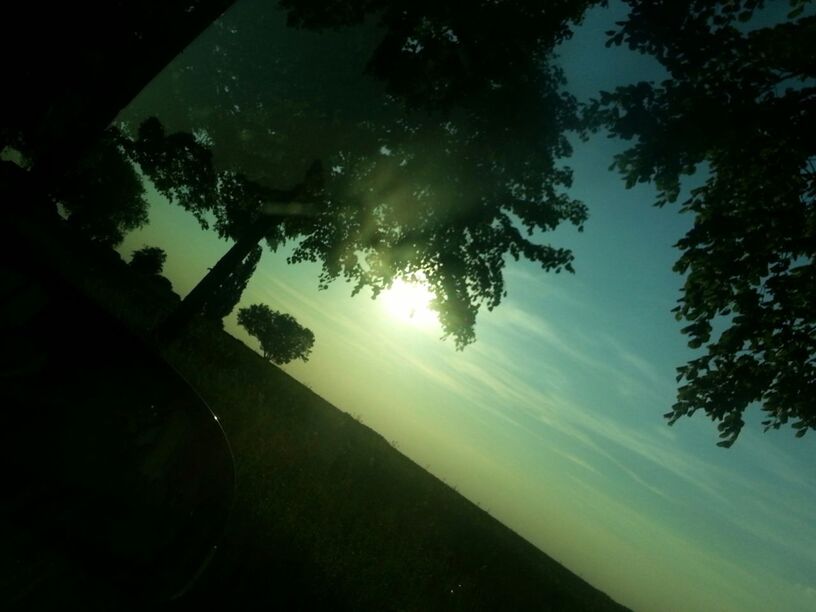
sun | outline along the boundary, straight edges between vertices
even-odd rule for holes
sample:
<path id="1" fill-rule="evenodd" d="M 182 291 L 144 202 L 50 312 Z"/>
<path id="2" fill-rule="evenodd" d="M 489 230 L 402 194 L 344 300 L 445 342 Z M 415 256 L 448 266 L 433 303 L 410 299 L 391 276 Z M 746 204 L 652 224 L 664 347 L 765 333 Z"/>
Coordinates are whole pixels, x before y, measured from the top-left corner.
<path id="1" fill-rule="evenodd" d="M 389 289 L 383 292 L 379 298 L 385 309 L 391 317 L 403 323 L 425 328 L 433 327 L 438 324 L 438 318 L 436 312 L 432 310 L 430 304 L 434 297 L 433 293 L 424 285 L 419 282 L 411 282 L 397 279 Z"/>

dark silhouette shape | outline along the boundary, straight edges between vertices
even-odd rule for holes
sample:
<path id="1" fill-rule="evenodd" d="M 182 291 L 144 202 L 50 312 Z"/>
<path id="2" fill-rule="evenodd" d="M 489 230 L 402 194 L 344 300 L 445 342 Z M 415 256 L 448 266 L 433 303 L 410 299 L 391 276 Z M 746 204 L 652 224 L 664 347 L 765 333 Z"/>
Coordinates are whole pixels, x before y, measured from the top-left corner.
<path id="1" fill-rule="evenodd" d="M 131 257 L 130 267 L 140 273 L 147 276 L 158 275 L 162 273 L 167 256 L 164 250 L 159 247 L 146 246 L 141 249 L 134 251 Z"/>
<path id="2" fill-rule="evenodd" d="M 397 172 L 414 178 L 413 202 L 394 196 L 385 202 L 390 211 L 371 210 L 374 203 L 347 197 L 333 202 L 292 261 L 312 260 L 324 263 L 321 285 L 342 276 L 355 282 L 355 291 L 369 285 L 376 295 L 397 277 L 422 273 L 436 295 L 441 324 L 460 348 L 473 341 L 476 314 L 481 307 L 494 308 L 504 295 L 503 270 L 504 255 L 529 258 L 548 270 L 571 269 L 571 252 L 534 242 L 518 230 L 517 218 L 528 232 L 552 229 L 565 219 L 580 226 L 587 215 L 583 206 L 562 194 L 572 177 L 556 160 L 570 153 L 564 131 L 576 125 L 574 101 L 560 89 L 564 77 L 547 55 L 592 2 L 574 0 L 554 3 L 515 2 L 483 3 L 466 12 L 429 2 L 409 3 L 396 0 L 372 3 L 334 2 L 330 11 L 312 2 L 285 2 L 295 24 L 318 28 L 364 22 L 368 16 L 378 18 L 385 37 L 369 58 L 369 72 L 385 83 L 391 95 L 382 99 L 384 107 L 441 110 L 415 129 L 410 121 L 399 124 L 403 139 L 411 142 L 398 153 L 413 154 L 411 167 Z M 70 161 L 92 144 L 121 109 L 168 62 L 234 1 L 230 0 L 200 0 L 184 6 L 150 0 L 146 3 L 117 5 L 106 14 L 106 29 L 94 28 L 94 8 L 73 5 L 52 11 L 44 28 L 33 6 L 15 4 L 2 32 L 4 56 L 19 58 L 6 81 L 22 94 L 3 101 L 0 137 L 16 144 L 32 161 L 35 174 L 50 183 L 70 168 Z M 387 177 L 402 160 L 375 158 L 388 143 L 379 142 L 377 148 L 353 153 L 354 174 L 364 180 L 399 187 L 401 182 Z M 62 53 L 41 58 L 17 52 L 23 39 L 46 38 Z M 398 119 L 391 113 L 369 127 L 393 126 Z M 423 155 L 429 142 L 441 143 L 436 154 Z M 359 252 L 375 262 L 371 269 L 359 262 Z M 385 223 L 370 232 L 372 218 Z M 35 87 L 29 87 L 30 75 L 39 75 Z"/>
<path id="3" fill-rule="evenodd" d="M 262 238 L 274 249 L 287 238 L 301 235 L 309 225 L 303 219 L 314 215 L 315 204 L 322 192 L 322 167 L 319 161 L 313 162 L 301 183 L 288 190 L 266 188 L 240 174 L 229 171 L 217 173 L 213 166 L 211 150 L 189 133 L 179 132 L 168 134 L 158 118 L 150 117 L 140 124 L 137 139 L 120 137 L 122 148 L 150 179 L 161 193 L 193 214 L 204 230 L 209 227 L 208 217 L 215 216 L 215 229 L 222 238 L 236 240 L 234 245 L 157 328 L 155 335 L 160 342 L 167 343 L 176 338 L 195 315 L 201 313 L 218 322 L 234 308 L 260 257 L 260 251 L 253 253 Z"/>
<path id="4" fill-rule="evenodd" d="M 571 25 L 581 19 L 586 9 L 597 2 L 564 0 L 543 3 L 526 1 L 472 3 L 466 10 L 456 4 L 429 0 L 406 0 L 350 1 L 280 0 L 279 5 L 287 11 L 289 25 L 319 30 L 363 24 L 366 20 L 377 21 L 384 32 L 367 62 L 367 72 L 385 83 L 389 92 L 415 108 L 443 108 L 482 103 L 486 93 L 507 87 L 514 88 L 523 80 L 535 78 L 542 56 L 571 34 Z"/>
<path id="5" fill-rule="evenodd" d="M 276 247 L 286 238 L 285 228 L 289 227 L 297 235 L 304 230 L 304 219 L 310 219 L 314 216 L 315 202 L 322 190 L 322 164 L 315 160 L 306 173 L 303 181 L 289 190 L 266 189 L 239 176 L 229 177 L 219 182 L 226 192 L 233 186 L 239 187 L 230 194 L 225 194 L 218 209 L 222 211 L 217 228 L 223 237 L 231 237 L 232 232 L 240 232 L 235 243 L 207 274 L 185 297 L 179 305 L 155 330 L 155 337 L 161 343 L 167 343 L 177 338 L 193 316 L 203 311 L 205 303 L 214 296 L 263 238 Z"/>
<path id="6" fill-rule="evenodd" d="M 291 79 L 291 74 L 313 69 L 293 53 L 264 56 L 262 47 L 245 54 L 235 49 L 237 39 L 277 39 L 264 35 L 279 18 L 260 4 L 244 4 L 209 33 L 207 49 L 192 50 L 172 70 L 170 90 L 159 90 L 161 105 L 135 104 L 151 114 L 167 107 L 166 99 L 185 99 L 185 106 L 168 111 L 174 129 L 201 130 L 212 136 L 215 166 L 264 187 L 298 180 L 309 158 L 325 161 L 325 194 L 310 217 L 285 206 L 275 209 L 286 214 L 254 232 L 231 230 L 226 233 L 247 243 L 227 256 L 229 270 L 248 253 L 249 242 L 266 235 L 300 238 L 290 261 L 321 262 L 320 287 L 341 277 L 352 283 L 354 294 L 368 286 L 375 295 L 400 278 L 421 278 L 437 297 L 433 304 L 445 332 L 462 348 L 475 339 L 474 326 L 479 309 L 498 307 L 505 293 L 503 269 L 507 259 L 524 257 L 552 271 L 572 270 L 572 252 L 547 244 L 543 233 L 567 221 L 581 229 L 588 213 L 583 204 L 566 195 L 572 173 L 558 161 L 571 153 L 565 132 L 578 126 L 575 100 L 562 90 L 563 76 L 548 52 L 568 34 L 571 21 L 579 18 L 587 3 L 478 5 L 473 11 L 456 11 L 429 3 L 334 3 L 325 13 L 312 2 L 288 2 L 295 24 L 318 28 L 363 22 L 366 13 L 381 19 L 381 29 L 369 25 L 349 35 L 356 44 L 336 47 L 345 64 L 365 66 L 391 91 L 388 96 L 375 86 L 353 104 L 344 100 L 348 87 L 342 82 L 330 87 L 320 79 Z M 236 77 L 227 88 L 208 78 L 225 66 Z M 395 40 L 420 36 L 413 52 L 396 53 Z M 507 40 L 491 29 L 507 30 L 521 29 Z M 181 69 L 196 60 L 196 71 Z M 258 200 L 285 202 L 259 195 Z M 183 326 L 167 324 L 164 332 Z M 187 313 L 200 310 L 193 302 Z"/>
<path id="7" fill-rule="evenodd" d="M 69 230 L 58 217 L 41 214 L 48 208 L 34 201 L 47 199 L 29 173 L 21 172 L 17 178 L 22 189 L 14 189 L 20 205 L 6 220 L 7 240 L 0 242 L 0 324 L 4 333 L 0 348 L 0 398 L 6 426 L 0 432 L 0 454 L 4 465 L 12 466 L 4 480 L 0 503 L 5 535 L 0 560 L 6 579 L 0 592 L 0 609 L 134 609 L 155 608 L 187 590 L 209 561 L 224 531 L 234 492 L 234 465 L 224 432 L 205 403 L 175 369 L 109 311 L 89 297 L 89 287 L 130 272 L 119 258 L 98 258 L 104 249 Z M 8 177 L 0 175 L 0 189 L 8 193 Z M 21 247 L 30 256 L 19 257 Z"/>
<path id="8" fill-rule="evenodd" d="M 224 324 L 223 319 L 229 315 L 238 303 L 262 255 L 262 250 L 261 246 L 255 246 L 246 258 L 209 299 L 205 301 L 202 312 L 204 316 L 220 325 Z"/>
<path id="9" fill-rule="evenodd" d="M 142 183 L 123 148 L 124 139 L 118 130 L 111 127 L 87 154 L 75 163 L 70 171 L 62 176 L 60 181 L 51 187 L 51 197 L 62 206 L 68 215 L 68 223 L 94 241 L 111 246 L 116 246 L 122 241 L 126 233 L 145 224 L 148 218 L 148 205 Z"/>
<path id="10" fill-rule="evenodd" d="M 287 363 L 295 359 L 300 359 L 307 361 L 315 340 L 314 335 L 310 330 L 301 326 L 293 316 L 273 310 L 263 304 L 256 304 L 240 309 L 238 313 L 238 323 L 251 335 L 259 340 L 264 358 L 269 360 L 279 365 Z"/>
<path id="11" fill-rule="evenodd" d="M 0 56 L 11 59 L 3 64 L 6 87 L 16 93 L 0 99 L 0 149 L 9 143 L 24 152 L 33 164 L 32 170 L 43 184 L 57 179 L 69 169 L 73 160 L 83 157 L 118 114 L 159 72 L 236 0 L 193 0 L 188 3 L 169 3 L 162 0 L 147 0 L 139 3 L 120 2 L 106 6 L 103 27 L 99 26 L 98 6 L 91 3 L 69 3 L 48 7 L 47 17 L 43 17 L 42 6 L 35 3 L 13 2 L 4 6 L 4 17 L 0 26 Z M 20 53 L 33 40 L 48 40 L 48 51 L 41 53 Z"/>
<path id="12" fill-rule="evenodd" d="M 670 423 L 701 410 L 718 423 L 722 447 L 733 445 L 743 426 L 743 411 L 756 401 L 767 414 L 765 430 L 791 423 L 798 437 L 816 426 L 816 138 L 816 63 L 816 16 L 801 17 L 803 2 L 796 3 L 786 22 L 770 26 L 754 21 L 757 2 L 714 2 L 662 3 L 628 0 L 632 13 L 608 41 L 655 55 L 671 76 L 660 84 L 642 82 L 604 94 L 590 107 L 590 118 L 618 137 L 637 142 L 616 158 L 615 165 L 630 186 L 651 180 L 659 190 L 658 207 L 679 198 L 681 177 L 701 168 L 707 180 L 682 203 L 681 211 L 693 214 L 694 226 L 677 244 L 683 254 L 673 268 L 686 279 L 675 313 L 692 347 L 706 352 L 678 369 L 679 390 L 676 403 L 666 416 Z"/>
<path id="13" fill-rule="evenodd" d="M 167 294 L 172 295 L 178 300 L 178 297 L 173 290 L 172 284 L 169 279 L 162 275 L 164 264 L 166 260 L 166 254 L 160 247 L 151 247 L 147 246 L 134 252 L 129 265 L 133 269 L 145 277 L 151 282 L 153 286 Z"/>
<path id="14" fill-rule="evenodd" d="M 142 122 L 138 130 L 138 138 L 126 141 L 126 148 L 131 157 L 151 180 L 159 192 L 194 215 L 201 226 L 205 229 L 209 226 L 205 216 L 215 208 L 217 193 L 217 176 L 212 164 L 212 153 L 208 147 L 198 142 L 192 134 L 181 132 L 166 134 L 163 126 L 157 118 L 151 117 Z"/>

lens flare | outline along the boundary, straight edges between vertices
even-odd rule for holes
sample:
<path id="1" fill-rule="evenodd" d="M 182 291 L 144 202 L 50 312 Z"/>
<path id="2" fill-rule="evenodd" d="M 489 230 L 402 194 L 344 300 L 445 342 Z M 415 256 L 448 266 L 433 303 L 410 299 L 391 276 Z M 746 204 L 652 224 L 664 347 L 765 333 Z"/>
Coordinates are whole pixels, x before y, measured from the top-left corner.
<path id="1" fill-rule="evenodd" d="M 432 327 L 438 325 L 438 318 L 436 312 L 432 310 L 430 304 L 434 297 L 433 293 L 424 285 L 418 282 L 410 282 L 399 279 L 393 283 L 391 288 L 383 292 L 379 298 L 383 306 L 390 316 L 403 323 L 425 328 Z"/>

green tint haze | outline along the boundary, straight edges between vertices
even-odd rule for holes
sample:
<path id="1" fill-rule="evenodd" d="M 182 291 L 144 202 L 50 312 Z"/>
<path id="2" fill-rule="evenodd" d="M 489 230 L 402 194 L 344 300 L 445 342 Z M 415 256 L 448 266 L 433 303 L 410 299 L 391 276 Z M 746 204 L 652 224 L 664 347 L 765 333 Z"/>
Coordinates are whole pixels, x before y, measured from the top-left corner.
<path id="1" fill-rule="evenodd" d="M 759 410 L 748 416 L 748 425 L 733 449 L 718 449 L 716 430 L 704 417 L 683 420 L 670 429 L 662 417 L 675 400 L 675 368 L 692 356 L 671 313 L 683 280 L 670 270 L 678 254 L 673 247 L 691 223 L 673 208 L 653 209 L 654 192 L 647 188 L 624 189 L 621 179 L 607 169 L 621 145 L 600 135 L 583 144 L 575 139 L 573 196 L 588 204 L 591 216 L 584 232 L 558 230 L 554 242 L 574 249 L 576 274 L 547 274 L 529 264 L 510 262 L 507 273 L 508 298 L 495 311 L 479 313 L 476 343 L 459 353 L 451 341 L 440 342 L 441 330 L 398 319 L 364 291 L 354 299 L 342 281 L 318 292 L 319 265 L 286 265 L 287 250 L 265 252 L 239 306 L 260 303 L 293 315 L 317 337 L 310 361 L 291 363 L 283 368 L 319 394 L 381 433 L 406 455 L 453 486 L 550 555 L 623 604 L 638 610 L 816 610 L 816 476 L 811 435 L 797 442 L 789 430 L 761 434 Z M 120 249 L 126 254 L 147 244 L 160 246 L 168 252 L 165 273 L 184 296 L 230 246 L 202 230 L 189 214 L 163 200 L 148 186 L 151 225 L 128 236 Z M 560 49 L 561 62 L 579 100 L 620 83 L 661 76 L 653 65 L 620 49 L 604 50 L 602 33 L 616 20 L 615 8 L 594 10 L 574 38 Z M 225 323 L 226 329 L 255 348 L 257 343 L 235 324 L 235 311 Z"/>

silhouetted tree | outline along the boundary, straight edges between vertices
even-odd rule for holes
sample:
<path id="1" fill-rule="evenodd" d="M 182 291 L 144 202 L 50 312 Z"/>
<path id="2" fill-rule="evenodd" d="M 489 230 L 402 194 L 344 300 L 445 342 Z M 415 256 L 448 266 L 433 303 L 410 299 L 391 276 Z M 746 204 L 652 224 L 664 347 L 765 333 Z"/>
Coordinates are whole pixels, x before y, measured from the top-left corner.
<path id="1" fill-rule="evenodd" d="M 172 282 L 161 274 L 166 260 L 166 254 L 160 247 L 149 247 L 147 246 L 134 252 L 129 265 L 135 271 L 146 278 L 153 286 L 172 296 L 177 300 L 179 296 L 173 291 Z"/>
<path id="2" fill-rule="evenodd" d="M 460 134 L 456 149 L 470 148 L 467 155 L 444 154 L 451 172 L 415 172 L 400 165 L 401 179 L 418 175 L 419 181 L 402 185 L 388 176 L 397 160 L 379 160 L 392 148 L 386 141 L 353 153 L 350 159 L 383 162 L 348 170 L 365 180 L 395 186 L 385 203 L 363 202 L 362 184 L 353 198 L 331 199 L 293 261 L 308 259 L 324 262 L 321 284 L 342 276 L 378 293 L 397 277 L 424 274 L 436 296 L 443 326 L 460 347 L 474 340 L 473 326 L 479 307 L 495 308 L 504 293 L 502 273 L 505 255 L 530 258 L 546 269 L 570 269 L 571 253 L 532 241 L 518 229 L 549 230 L 565 219 L 580 225 L 586 216 L 584 208 L 558 191 L 569 184 L 571 174 L 555 162 L 570 152 L 563 131 L 574 126 L 574 101 L 560 91 L 563 76 L 548 56 L 554 46 L 569 35 L 570 27 L 592 2 L 573 0 L 544 3 L 525 1 L 481 2 L 465 11 L 436 2 L 372 1 L 331 2 L 332 11 L 310 1 L 284 3 L 296 24 L 317 28 L 377 21 L 383 38 L 369 58 L 369 72 L 384 82 L 390 93 L 386 106 L 447 112 L 426 123 L 429 129 L 419 134 L 407 123 L 402 130 L 413 138 L 412 150 L 420 151 L 444 131 L 446 142 Z M 32 74 L 40 76 L 33 95 L 14 97 L 10 107 L 2 107 L 2 137 L 20 143 L 41 177 L 59 176 L 70 150 L 93 140 L 133 95 L 171 58 L 233 2 L 229 0 L 194 0 L 187 4 L 150 1 L 140 4 L 120 3 L 112 7 L 104 29 L 92 28 L 94 7 L 73 6 L 51 13 L 48 27 L 31 33 L 30 38 L 49 36 L 63 54 L 41 60 L 29 53 L 11 72 L 12 86 L 26 92 Z M 9 24 L 40 24 L 32 10 L 18 5 Z M 213 269 L 214 278 L 231 268 L 249 252 L 240 248 Z M 495 190 L 487 196 L 469 188 L 469 179 L 490 177 Z M 387 140 L 387 127 L 395 117 L 387 112 L 379 117 L 376 139 Z M 294 221 L 296 214 L 278 207 L 278 221 Z M 7 56 L 17 56 L 18 38 L 10 35 Z M 428 170 L 438 158 L 415 161 Z M 452 171 L 461 164 L 467 169 L 461 177 Z"/>
<path id="3" fill-rule="evenodd" d="M 202 314 L 209 319 L 221 325 L 224 318 L 230 314 L 238 303 L 262 255 L 262 250 L 261 246 L 256 246 L 237 268 L 217 290 L 214 294 L 209 297 L 204 303 Z"/>
<path id="4" fill-rule="evenodd" d="M 238 313 L 238 323 L 245 328 L 248 333 L 259 340 L 264 358 L 278 364 L 284 364 L 296 359 L 307 361 L 314 343 L 314 335 L 309 329 L 302 327 L 292 315 L 275 311 L 263 304 L 255 304 L 245 308 L 241 308 Z"/>
<path id="5" fill-rule="evenodd" d="M 130 267 L 140 273 L 148 276 L 161 274 L 165 263 L 167 255 L 164 250 L 158 247 L 145 246 L 141 249 L 134 251 L 131 257 Z"/>
<path id="6" fill-rule="evenodd" d="M 54 200 L 63 206 L 68 215 L 68 223 L 95 241 L 110 246 L 117 246 L 123 239 L 126 233 L 147 223 L 148 204 L 141 180 L 127 156 L 122 145 L 123 137 L 117 129 L 109 128 L 91 150 L 74 164 L 72 169 L 52 188 L 51 195 Z"/>
<path id="7" fill-rule="evenodd" d="M 602 94 L 590 109 L 590 116 L 616 136 L 636 143 L 614 160 L 629 186 L 650 180 L 658 188 L 658 207 L 680 198 L 682 176 L 698 172 L 706 180 L 681 203 L 681 211 L 693 214 L 694 226 L 677 245 L 683 253 L 673 269 L 686 278 L 675 316 L 687 324 L 682 331 L 689 336 L 689 346 L 706 352 L 678 369 L 679 392 L 672 411 L 667 414 L 670 424 L 701 409 L 718 423 L 722 446 L 731 446 L 743 427 L 743 411 L 756 401 L 767 414 L 766 430 L 791 422 L 798 437 L 816 426 L 816 135 L 816 16 L 801 14 L 806 2 L 794 0 L 787 20 L 771 25 L 760 11 L 764 3 L 757 0 L 670 2 L 627 0 L 632 12 L 607 44 L 624 44 L 658 58 L 671 77 L 661 83 L 639 83 Z"/>
<path id="8" fill-rule="evenodd" d="M 366 71 L 385 84 L 390 93 L 415 108 L 447 109 L 458 106 L 478 107 L 497 118 L 502 114 L 490 106 L 504 97 L 496 91 L 528 87 L 526 81 L 535 82 L 542 67 L 547 72 L 547 55 L 557 43 L 571 36 L 571 27 L 581 20 L 588 6 L 602 3 L 598 0 L 558 0 L 538 2 L 528 0 L 480 1 L 469 3 L 466 9 L 455 3 L 432 0 L 336 0 L 332 2 L 313 0 L 279 0 L 279 5 L 287 12 L 289 25 L 317 30 L 352 26 L 375 20 L 383 33 L 368 60 Z"/>
<path id="9" fill-rule="evenodd" d="M 270 189 L 264 188 L 240 175 L 225 174 L 218 179 L 218 204 L 216 229 L 222 237 L 235 239 L 234 244 L 186 296 L 175 310 L 158 325 L 155 334 L 158 341 L 164 343 L 172 341 L 185 327 L 193 316 L 201 312 L 207 303 L 228 281 L 261 240 L 265 239 L 272 249 L 276 249 L 286 238 L 300 236 L 310 227 L 315 228 L 312 220 L 315 216 L 316 201 L 322 189 L 322 167 L 319 161 L 315 161 L 308 170 L 302 182 L 287 190 Z"/>
<path id="10" fill-rule="evenodd" d="M 192 214 L 204 229 L 208 228 L 208 213 L 212 213 L 217 203 L 217 176 L 213 167 L 211 150 L 204 144 L 197 141 L 193 134 L 182 132 L 167 134 L 161 122 L 156 117 L 150 117 L 139 125 L 137 138 L 125 140 L 125 147 L 132 159 L 151 180 L 158 191 L 172 202 L 176 203 Z"/>
<path id="11" fill-rule="evenodd" d="M 290 174 L 269 171 L 275 185 L 293 183 L 311 158 L 325 159 L 331 175 L 320 206 L 304 216 L 304 188 L 285 190 L 298 204 L 288 209 L 275 199 L 255 204 L 275 217 L 266 234 L 304 236 L 292 259 L 322 262 L 321 285 L 341 276 L 377 293 L 397 276 L 424 275 L 436 295 L 443 325 L 461 347 L 473 340 L 473 325 L 480 306 L 496 307 L 504 293 L 502 273 L 505 255 L 530 258 L 546 269 L 570 269 L 571 254 L 531 239 L 567 220 L 581 227 L 587 211 L 561 193 L 572 177 L 556 161 L 570 152 L 563 131 L 577 126 L 574 101 L 559 90 L 564 78 L 548 56 L 592 2 L 479 1 L 467 7 L 428 0 L 281 0 L 293 24 L 316 29 L 370 23 L 379 35 L 365 64 L 389 92 L 372 118 L 336 116 L 323 104 L 317 112 L 329 125 L 364 126 L 360 146 L 301 152 L 287 160 L 287 147 L 278 147 L 279 166 L 288 165 Z M 793 421 L 798 436 L 816 425 L 814 337 L 814 115 L 814 19 L 803 0 L 790 0 L 790 21 L 773 26 L 751 22 L 762 0 L 667 2 L 628 0 L 632 12 L 609 40 L 654 55 L 672 76 L 662 84 L 641 83 L 603 95 L 590 114 L 617 136 L 637 142 L 615 162 L 630 184 L 654 180 L 661 205 L 679 198 L 681 176 L 703 165 L 709 179 L 682 204 L 695 218 L 695 226 L 679 244 L 683 253 L 675 268 L 687 278 L 677 311 L 693 346 L 707 351 L 678 370 L 683 384 L 669 421 L 702 409 L 717 421 L 725 447 L 737 438 L 746 406 L 756 401 L 768 412 L 767 428 Z M 48 178 L 68 170 L 81 179 L 84 169 L 71 170 L 77 151 L 89 151 L 116 114 L 163 66 L 234 1 L 206 0 L 172 3 L 149 0 L 143 3 L 112 3 L 105 28 L 96 28 L 95 5 L 50 8 L 49 20 L 39 19 L 37 3 L 12 3 L 2 25 L 3 57 L 13 57 L 4 81 L 16 95 L 0 99 L 0 146 L 11 143 L 34 161 L 32 174 Z M 93 202 L 67 180 L 63 197 L 74 202 L 74 223 L 112 243 L 121 229 L 140 222 L 138 213 L 97 228 Z M 57 54 L 20 54 L 21 40 L 48 39 Z M 236 250 L 218 270 L 232 270 L 252 248 Z M 303 110 L 302 96 L 288 95 L 282 108 Z M 410 109 L 429 109 L 436 114 L 399 113 L 404 103 Z M 299 84 L 321 80 L 312 73 Z M 258 133 L 241 129 L 240 138 Z"/>
<path id="12" fill-rule="evenodd" d="M 223 275 L 246 256 L 253 240 L 272 234 L 299 240 L 291 261 L 314 261 L 322 263 L 321 287 L 340 277 L 352 282 L 355 293 L 368 286 L 375 295 L 399 277 L 422 278 L 436 296 L 434 303 L 444 329 L 461 348 L 475 339 L 474 326 L 479 308 L 495 308 L 504 296 L 503 267 L 507 257 L 525 257 L 547 270 L 572 270 L 570 250 L 547 245 L 541 236 L 565 220 L 581 228 L 586 218 L 586 207 L 565 195 L 572 173 L 558 161 L 571 153 L 565 132 L 578 126 L 575 100 L 563 91 L 563 75 L 551 57 L 552 48 L 567 36 L 590 2 L 535 3 L 527 2 L 479 3 L 467 12 L 445 8 L 444 3 L 373 2 L 337 2 L 325 13 L 314 3 L 289 2 L 293 23 L 310 27 L 348 25 L 336 16 L 354 13 L 351 23 L 361 23 L 369 13 L 382 27 L 368 29 L 354 48 L 346 49 L 351 64 L 359 64 L 359 52 L 369 54 L 363 63 L 388 89 L 352 106 L 342 100 L 346 90 L 320 88 L 321 77 L 293 80 L 289 74 L 304 72 L 282 64 L 280 55 L 268 60 L 258 52 L 233 54 L 227 59 L 241 66 L 239 77 L 200 88 L 208 102 L 196 102 L 174 128 L 205 130 L 213 139 L 215 165 L 239 175 L 244 166 L 259 169 L 247 177 L 261 187 L 256 197 L 246 201 L 268 221 L 240 234 L 233 251 L 212 269 L 213 276 Z M 321 190 L 307 188 L 315 165 L 295 188 L 281 191 L 267 188 L 302 174 L 306 158 L 325 160 Z M 256 19 L 244 18 L 242 28 L 260 24 L 268 12 L 258 3 L 246 3 L 244 11 L 255 10 Z M 173 73 L 181 79 L 214 72 L 211 67 Z M 299 102 L 313 82 L 319 96 L 306 106 Z M 282 131 L 293 144 L 293 155 L 276 140 Z M 278 70 L 283 78 L 270 78 L 268 71 Z M 210 289 L 224 280 L 208 279 Z M 249 147 L 235 139 L 252 139 Z M 250 76 L 250 66 L 262 69 Z M 187 313 L 200 310 L 194 303 Z"/>

